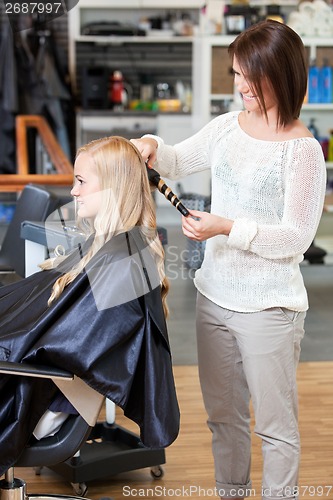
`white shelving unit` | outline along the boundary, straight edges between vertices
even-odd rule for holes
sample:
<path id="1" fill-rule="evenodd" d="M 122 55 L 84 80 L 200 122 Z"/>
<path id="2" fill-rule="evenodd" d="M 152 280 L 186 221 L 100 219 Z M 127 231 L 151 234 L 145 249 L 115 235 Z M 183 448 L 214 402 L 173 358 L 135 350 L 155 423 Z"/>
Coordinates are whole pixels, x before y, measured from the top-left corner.
<path id="1" fill-rule="evenodd" d="M 198 37 L 193 40 L 193 54 L 192 77 L 192 107 L 193 125 L 195 130 L 199 130 L 203 126 L 211 119 L 211 105 L 212 101 L 217 100 L 232 99 L 233 94 L 213 94 L 211 90 L 212 60 L 212 51 L 214 46 L 223 47 L 228 47 L 236 37 L 232 35 L 220 36 L 216 35 L 214 36 L 206 36 Z"/>
<path id="2" fill-rule="evenodd" d="M 122 0 L 121 3 L 117 0 L 80 0 L 76 6 L 68 12 L 69 20 L 68 24 L 69 44 L 69 69 L 72 82 L 75 88 L 76 76 L 75 72 L 76 64 L 76 42 L 90 42 L 103 45 L 107 44 L 114 45 L 120 45 L 126 43 L 170 43 L 174 42 L 179 43 L 187 43 L 192 42 L 192 37 L 184 36 L 163 36 L 163 32 L 158 36 L 85 36 L 81 35 L 81 28 L 86 22 L 106 20 L 104 21 L 117 20 L 117 15 L 124 14 L 128 17 L 153 12 L 157 13 L 163 10 L 171 11 L 174 10 L 199 10 L 205 2 L 201 0 Z"/>

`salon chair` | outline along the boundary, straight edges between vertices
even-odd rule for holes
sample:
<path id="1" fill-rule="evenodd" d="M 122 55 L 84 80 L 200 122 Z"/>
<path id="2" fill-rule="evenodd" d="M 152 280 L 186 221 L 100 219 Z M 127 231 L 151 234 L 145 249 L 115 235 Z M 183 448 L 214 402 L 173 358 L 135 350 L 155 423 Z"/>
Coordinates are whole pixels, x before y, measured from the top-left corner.
<path id="1" fill-rule="evenodd" d="M 0 481 L 0 500 L 64 500 L 68 499 L 75 500 L 83 499 L 87 491 L 86 481 L 110 478 L 114 475 L 122 472 L 149 467 L 152 478 L 159 479 L 164 475 L 160 464 L 165 464 L 165 453 L 164 449 L 145 448 L 137 435 L 117 425 L 113 422 L 97 422 L 98 417 L 105 398 L 89 387 L 80 379 L 68 372 L 57 368 L 0 361 L 0 373 L 13 375 L 48 378 L 52 380 L 78 410 L 80 415 L 71 415 L 54 436 L 30 443 L 23 451 L 14 467 L 33 467 L 39 472 L 38 468 L 47 467 L 58 473 L 71 483 L 74 493 L 83 496 L 57 495 L 53 494 L 27 495 L 25 482 L 14 477 L 14 468 L 8 469 L 4 479 Z"/>
<path id="2" fill-rule="evenodd" d="M 59 205 L 61 201 L 58 195 L 42 186 L 30 184 L 25 186 L 18 199 L 13 217 L 6 231 L 0 250 L 0 274 L 4 275 L 11 274 L 15 274 L 22 278 L 25 276 L 25 243 L 20 234 L 22 221 L 28 220 L 44 222 L 47 218 Z"/>

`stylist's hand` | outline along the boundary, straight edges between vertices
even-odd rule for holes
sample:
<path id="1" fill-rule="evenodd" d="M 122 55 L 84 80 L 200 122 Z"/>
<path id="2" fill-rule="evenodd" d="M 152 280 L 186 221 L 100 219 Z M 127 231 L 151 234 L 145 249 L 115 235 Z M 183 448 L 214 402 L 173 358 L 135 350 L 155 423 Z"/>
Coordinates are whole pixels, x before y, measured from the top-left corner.
<path id="1" fill-rule="evenodd" d="M 132 139 L 130 140 L 137 148 L 141 154 L 144 161 L 149 163 L 149 166 L 153 166 L 153 165 L 156 160 L 156 155 L 158 144 L 156 140 L 151 138 L 140 138 L 138 139 Z"/>
<path id="2" fill-rule="evenodd" d="M 217 235 L 229 235 L 233 224 L 233 221 L 210 213 L 192 210 L 190 210 L 190 216 L 186 217 L 182 216 L 182 227 L 184 235 L 193 240 L 200 241 L 206 240 Z"/>

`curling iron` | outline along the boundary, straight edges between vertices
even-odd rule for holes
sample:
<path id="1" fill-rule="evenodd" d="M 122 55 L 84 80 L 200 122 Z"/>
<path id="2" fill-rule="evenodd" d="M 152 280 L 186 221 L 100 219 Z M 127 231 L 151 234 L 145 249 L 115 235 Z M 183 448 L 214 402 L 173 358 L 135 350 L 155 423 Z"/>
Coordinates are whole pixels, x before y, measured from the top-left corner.
<path id="1" fill-rule="evenodd" d="M 157 171 L 150 167 L 146 164 L 148 177 L 150 182 L 163 194 L 168 201 L 179 210 L 182 215 L 186 217 L 190 215 L 188 210 L 181 202 L 178 198 L 166 184 L 164 180 L 160 176 L 160 175 Z"/>

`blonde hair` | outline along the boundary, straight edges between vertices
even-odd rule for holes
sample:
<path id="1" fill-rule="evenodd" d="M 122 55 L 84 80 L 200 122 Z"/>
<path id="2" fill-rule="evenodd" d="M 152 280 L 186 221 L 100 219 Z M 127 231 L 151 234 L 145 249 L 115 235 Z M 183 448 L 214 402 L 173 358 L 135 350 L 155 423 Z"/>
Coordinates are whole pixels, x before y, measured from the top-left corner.
<path id="1" fill-rule="evenodd" d="M 85 256 L 81 258 L 78 264 L 59 278 L 54 284 L 49 301 L 49 305 L 60 296 L 65 287 L 75 279 L 95 254 L 115 235 L 131 230 L 136 226 L 140 227 L 141 233 L 150 248 L 155 260 L 160 279 L 163 305 L 165 314 L 167 315 L 166 297 L 169 287 L 164 268 L 164 251 L 157 232 L 155 209 L 145 164 L 137 148 L 127 139 L 115 136 L 95 140 L 78 149 L 76 158 L 83 153 L 88 154 L 93 161 L 95 172 L 100 180 L 101 198 L 100 209 L 93 221 L 83 219 L 77 221 L 78 226 L 83 229 L 87 235 L 93 235 L 93 240 L 91 246 Z M 40 267 L 47 269 L 50 265 L 46 264 Z"/>

